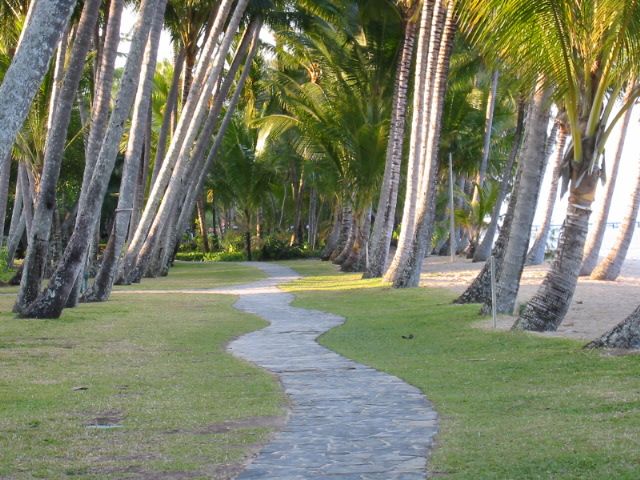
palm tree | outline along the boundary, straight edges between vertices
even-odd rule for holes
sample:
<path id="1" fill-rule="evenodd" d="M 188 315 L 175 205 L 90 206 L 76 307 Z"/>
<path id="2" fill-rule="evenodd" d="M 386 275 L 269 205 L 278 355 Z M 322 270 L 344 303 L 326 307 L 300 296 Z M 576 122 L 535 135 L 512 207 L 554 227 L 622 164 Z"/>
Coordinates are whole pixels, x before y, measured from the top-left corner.
<path id="1" fill-rule="evenodd" d="M 430 105 L 427 100 L 428 95 L 421 94 L 431 87 L 433 75 L 435 71 L 433 56 L 438 50 L 441 39 L 443 17 L 441 1 L 428 0 L 423 2 L 420 19 L 414 78 L 413 108 L 406 181 L 404 204 L 397 249 L 391 263 L 385 273 L 384 278 L 386 282 L 394 279 L 402 265 L 408 255 L 410 243 L 414 233 L 415 213 L 420 177 L 420 164 L 423 159 L 423 145 L 425 141 L 424 137 L 426 132 L 425 126 L 428 122 L 428 109 Z"/>
<path id="2" fill-rule="evenodd" d="M 115 278 L 123 246 L 125 242 L 133 208 L 135 186 L 139 172 L 142 168 L 141 163 L 145 136 L 147 135 L 152 89 L 160 37 L 163 26 L 164 11 L 159 9 L 155 13 L 155 17 L 146 46 L 140 78 L 141 78 L 133 108 L 132 119 L 122 175 L 119 195 L 111 234 L 102 258 L 102 262 L 93 286 L 84 296 L 85 301 L 106 301 L 109 297 Z"/>
<path id="3" fill-rule="evenodd" d="M 586 243 L 582 266 L 580 272 L 581 276 L 590 275 L 598 262 L 599 255 L 606 228 L 618 174 L 619 167 L 623 152 L 629 124 L 633 110 L 633 105 L 627 109 L 621 123 L 620 135 L 616 145 L 610 174 L 607 180 L 602 206 L 597 216 L 595 223 L 595 228 L 591 231 Z M 628 81 L 627 90 L 624 101 L 625 104 L 629 102 L 629 96 L 632 96 L 637 84 L 633 81 Z"/>
<path id="4" fill-rule="evenodd" d="M 463 23 L 468 26 L 475 43 L 489 55 L 495 52 L 502 60 L 517 65 L 523 77 L 533 78 L 543 75 L 547 83 L 555 89 L 557 102 L 565 110 L 573 144 L 563 170 L 563 186 L 569 189 L 569 204 L 557 256 L 540 289 L 523 311 L 515 327 L 536 330 L 554 330 L 566 314 L 576 286 L 596 186 L 601 174 L 600 159 L 611 130 L 632 104 L 628 101 L 619 113 L 611 115 L 618 95 L 632 73 L 637 70 L 640 39 L 640 5 L 638 1 L 613 0 L 585 1 L 578 5 L 560 0 L 547 0 L 543 2 L 530 2 L 526 0 L 464 0 Z M 640 90 L 630 97 L 636 98 Z"/>
<path id="5" fill-rule="evenodd" d="M 369 252 L 369 263 L 364 274 L 365 278 L 381 277 L 386 267 L 395 217 L 405 134 L 405 120 L 408 104 L 409 77 L 412 62 L 416 31 L 415 15 L 419 2 L 405 1 L 399 3 L 398 7 L 403 18 L 404 35 L 400 50 L 396 72 L 390 131 L 386 155 L 385 170 L 376 213 Z"/>
<path id="6" fill-rule="evenodd" d="M 125 122 L 129 115 L 137 88 L 144 51 L 157 9 L 164 11 L 166 0 L 143 0 L 136 25 L 129 55 L 126 63 L 115 106 L 111 115 L 99 156 L 96 162 L 90 184 L 86 187 L 86 195 L 81 198 L 75 228 L 61 261 L 52 276 L 46 290 L 20 314 L 25 317 L 48 318 L 59 318 L 83 265 L 89 246 L 88 238 L 92 237 L 95 221 L 100 209 L 116 159 Z"/>
<path id="7" fill-rule="evenodd" d="M 510 229 L 510 235 L 505 251 L 500 275 L 497 284 L 496 308 L 498 312 L 510 314 L 513 312 L 528 248 L 531 229 L 538 199 L 541 181 L 544 174 L 547 128 L 549 121 L 549 103 L 550 91 L 539 82 L 534 93 L 530 108 L 527 132 L 521 160 L 521 176 L 513 219 Z"/>
<path id="8" fill-rule="evenodd" d="M 565 147 L 567 136 L 567 128 L 563 120 L 557 117 L 556 121 L 557 131 L 555 142 L 555 153 L 553 162 L 553 167 L 550 187 L 545 208 L 544 218 L 541 226 L 527 255 L 527 265 L 540 265 L 544 260 L 544 256 L 551 223 L 552 217 L 558 194 L 558 188 L 564 156 Z M 548 154 L 550 153 L 550 149 L 548 149 Z"/>
<path id="9" fill-rule="evenodd" d="M 153 188 L 143 216 L 127 253 L 127 257 L 131 259 L 128 265 L 125 257 L 125 276 L 128 282 L 133 281 L 138 281 L 146 270 L 162 230 L 177 209 L 178 202 L 183 193 L 183 186 L 187 180 L 192 162 L 191 151 L 207 114 L 210 94 L 216 87 L 222 74 L 226 57 L 244 15 L 249 0 L 240 0 L 234 9 L 215 58 L 207 75 L 203 90 L 195 89 L 196 93 L 200 93 L 197 104 L 192 107 L 193 116 L 186 131 L 184 131 L 183 141 L 173 169 L 165 168 L 172 163 L 167 161 L 170 157 L 163 162 L 163 167 Z M 148 219 L 154 202 L 159 202 L 154 218 L 145 222 L 145 214 Z M 149 227 L 144 241 L 136 242 L 136 238 L 141 239 L 142 231 L 148 223 Z M 192 98 L 190 94 L 181 116 L 187 115 L 188 105 Z M 161 186 L 166 182 L 166 190 L 160 201 Z M 131 256 L 135 253 L 138 243 L 139 247 L 135 256 L 135 265 Z M 216 25 L 220 20 L 219 15 L 224 12 L 217 12 Z M 179 127 L 174 138 L 179 137 Z M 172 153 L 171 147 L 167 156 Z M 214 26 L 213 31 L 218 29 Z"/>
<path id="10" fill-rule="evenodd" d="M 403 250 L 398 246 L 396 267 L 393 278 L 394 288 L 418 287 L 423 260 L 431 245 L 431 237 L 435 216 L 435 197 L 438 161 L 438 152 L 440 137 L 443 107 L 446 93 L 449 64 L 453 48 L 453 42 L 457 27 L 457 6 L 455 1 L 447 1 L 439 9 L 437 2 L 434 8 L 433 23 L 431 28 L 433 36 L 429 49 L 430 54 L 427 64 L 427 71 L 433 70 L 433 76 L 427 75 L 428 80 L 431 76 L 432 81 L 426 84 L 430 94 L 430 106 L 421 126 L 425 131 L 421 138 L 420 148 L 423 153 L 417 173 L 418 199 L 415 215 L 415 232 L 412 237 L 409 247 Z M 429 97 L 425 92 L 424 97 Z"/>
<path id="11" fill-rule="evenodd" d="M 626 319 L 609 331 L 604 334 L 599 338 L 586 345 L 586 348 L 611 348 L 636 349 L 640 349 L 640 306 L 626 318 Z"/>
<path id="12" fill-rule="evenodd" d="M 152 247 L 146 240 L 154 222 L 158 217 L 158 210 L 172 178 L 181 177 L 187 165 L 187 157 L 204 119 L 207 110 L 208 100 L 215 87 L 222 72 L 227 51 L 249 0 L 240 0 L 232 16 L 233 20 L 227 28 L 224 38 L 224 45 L 220 46 L 212 63 L 211 59 L 233 5 L 233 0 L 222 0 L 219 6 L 212 26 L 201 50 L 200 59 L 196 67 L 191 88 L 187 98 L 183 100 L 183 105 L 177 125 L 156 180 L 151 189 L 148 200 L 135 233 L 128 247 L 124 262 L 124 272 L 125 282 L 129 283 L 140 252 L 146 241 L 149 254 Z M 170 202 L 166 202 L 162 216 L 165 221 L 171 206 Z"/>
<path id="13" fill-rule="evenodd" d="M 5 160 L 10 153 L 16 138 L 28 114 L 32 101 L 38 90 L 46 73 L 55 48 L 65 30 L 75 4 L 75 0 L 41 0 L 32 3 L 29 12 L 30 19 L 26 24 L 11 64 L 4 76 L 0 90 L 0 104 L 4 106 L 0 111 L 0 159 Z"/>
<path id="14" fill-rule="evenodd" d="M 594 280 L 603 280 L 614 281 L 619 275 L 621 270 L 633 237 L 640 207 L 640 168 L 637 178 L 635 188 L 629 203 L 627 212 L 617 237 L 616 242 L 609 253 L 596 267 L 591 274 L 590 278 Z"/>
<path id="15" fill-rule="evenodd" d="M 56 190 L 72 111 L 77 90 L 83 71 L 85 60 L 88 53 L 98 16 L 100 4 L 100 0 L 87 0 L 84 5 L 67 67 L 60 90 L 55 97 L 56 107 L 53 111 L 53 117 L 47 137 L 43 166 L 34 216 L 34 226 L 31 230 L 21 281 L 20 289 L 14 310 L 18 312 L 35 300 L 39 292 L 49 250 L 49 241 L 56 202 Z"/>

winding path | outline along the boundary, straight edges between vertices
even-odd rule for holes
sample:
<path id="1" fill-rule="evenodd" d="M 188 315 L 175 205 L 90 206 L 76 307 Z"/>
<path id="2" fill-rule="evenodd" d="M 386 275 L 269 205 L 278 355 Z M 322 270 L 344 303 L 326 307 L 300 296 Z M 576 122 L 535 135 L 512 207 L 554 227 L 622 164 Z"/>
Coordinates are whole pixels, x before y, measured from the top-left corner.
<path id="1" fill-rule="evenodd" d="M 277 285 L 299 278 L 298 274 L 287 267 L 257 262 L 251 264 L 269 275 L 268 279 L 241 286 L 216 289 L 216 293 L 234 294 L 241 296 L 234 306 L 239 310 L 255 314 L 270 322 L 270 327 L 242 336 L 227 347 L 235 355 L 252 362 L 278 375 L 291 402 L 291 409 L 287 424 L 237 478 L 241 480 L 260 479 L 286 480 L 353 479 L 405 480 L 424 479 L 426 475 L 426 459 L 437 428 L 437 415 L 420 391 L 397 378 L 349 360 L 319 345 L 315 340 L 319 335 L 344 322 L 343 318 L 318 311 L 290 307 L 293 296 L 278 289 Z"/>

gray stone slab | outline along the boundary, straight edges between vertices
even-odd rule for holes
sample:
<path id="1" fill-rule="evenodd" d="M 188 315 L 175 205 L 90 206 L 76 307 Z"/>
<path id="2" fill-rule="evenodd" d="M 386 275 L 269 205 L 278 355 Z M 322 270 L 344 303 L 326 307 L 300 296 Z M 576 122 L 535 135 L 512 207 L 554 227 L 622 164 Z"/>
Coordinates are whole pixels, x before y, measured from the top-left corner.
<path id="1" fill-rule="evenodd" d="M 333 479 L 350 480 L 417 480 L 426 478 L 427 457 L 438 429 L 437 415 L 432 406 L 418 389 L 395 377 L 349 360 L 319 345 L 316 340 L 319 335 L 343 323 L 345 319 L 331 314 L 289 306 L 295 296 L 277 289 L 277 285 L 299 278 L 299 274 L 289 268 L 273 264 L 251 262 L 270 276 L 266 279 L 245 285 L 216 289 L 216 293 L 240 295 L 235 307 L 242 311 L 255 314 L 271 323 L 266 329 L 244 335 L 229 344 L 228 350 L 237 356 L 252 362 L 278 375 L 290 400 L 291 410 L 287 424 L 260 452 L 237 478 L 241 480 L 265 479 L 292 480 L 296 479 L 311 480 Z"/>

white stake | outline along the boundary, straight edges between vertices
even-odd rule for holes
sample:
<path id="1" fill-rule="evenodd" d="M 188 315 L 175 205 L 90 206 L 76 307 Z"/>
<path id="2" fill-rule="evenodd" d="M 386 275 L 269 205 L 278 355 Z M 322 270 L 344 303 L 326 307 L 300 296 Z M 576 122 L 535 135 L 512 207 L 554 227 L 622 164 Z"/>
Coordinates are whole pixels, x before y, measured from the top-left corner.
<path id="1" fill-rule="evenodd" d="M 450 151 L 449 156 L 449 167 L 450 201 L 450 247 L 451 263 L 455 262 L 456 241 L 455 240 L 455 221 L 454 214 L 455 216 L 454 193 L 453 176 L 452 159 L 452 155 Z"/>
<path id="2" fill-rule="evenodd" d="M 490 257 L 490 269 L 491 291 L 491 303 L 492 303 L 491 307 L 493 324 L 493 329 L 497 328 L 496 298 L 496 290 L 495 267 L 495 259 L 492 254 Z"/>

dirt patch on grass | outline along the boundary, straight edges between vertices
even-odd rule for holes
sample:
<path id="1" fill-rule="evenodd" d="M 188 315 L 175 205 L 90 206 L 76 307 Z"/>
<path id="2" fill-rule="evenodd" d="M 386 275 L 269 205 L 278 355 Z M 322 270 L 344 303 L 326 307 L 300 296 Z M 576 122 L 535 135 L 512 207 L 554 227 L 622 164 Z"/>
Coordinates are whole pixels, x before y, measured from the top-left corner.
<path id="1" fill-rule="evenodd" d="M 258 416 L 245 419 L 228 421 L 214 424 L 212 424 L 197 432 L 202 434 L 219 433 L 224 433 L 234 430 L 256 428 L 268 428 L 279 429 L 283 428 L 286 422 L 286 418 L 281 416 L 268 416 L 262 417 Z"/>

